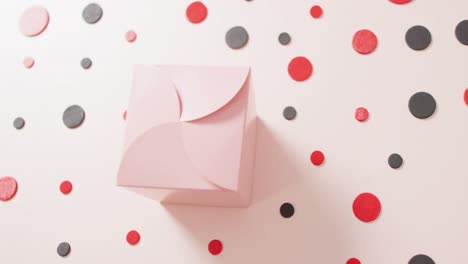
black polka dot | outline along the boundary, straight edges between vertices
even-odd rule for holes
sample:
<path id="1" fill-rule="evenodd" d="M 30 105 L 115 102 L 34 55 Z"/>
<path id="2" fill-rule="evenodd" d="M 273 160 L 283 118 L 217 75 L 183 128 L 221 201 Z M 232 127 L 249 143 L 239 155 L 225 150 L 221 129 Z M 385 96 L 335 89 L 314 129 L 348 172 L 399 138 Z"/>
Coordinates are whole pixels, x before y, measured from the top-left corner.
<path id="1" fill-rule="evenodd" d="M 397 169 L 401 167 L 403 163 L 403 159 L 402 158 L 399 154 L 395 153 L 389 156 L 388 161 L 389 166 L 394 169 Z"/>
<path id="2" fill-rule="evenodd" d="M 227 31 L 225 38 L 226 44 L 232 49 L 239 49 L 243 47 L 248 43 L 249 37 L 248 33 L 247 32 L 243 27 L 239 26 L 235 26 Z"/>
<path id="3" fill-rule="evenodd" d="M 420 254 L 415 256 L 410 259 L 409 264 L 435 264 L 435 262 L 430 257 L 426 255 Z"/>
<path id="4" fill-rule="evenodd" d="M 80 63 L 81 67 L 84 69 L 89 69 L 92 65 L 92 60 L 89 58 L 83 58 Z"/>
<path id="5" fill-rule="evenodd" d="M 92 4 L 88 4 L 84 9 L 82 13 L 82 16 L 85 21 L 86 22 L 90 24 L 94 24 L 96 23 L 102 18 L 103 12 L 102 8 L 97 4 L 95 3 L 90 3 Z"/>
<path id="6" fill-rule="evenodd" d="M 66 242 L 63 242 L 59 244 L 57 248 L 57 254 L 60 256 L 65 257 L 70 254 L 71 248 L 70 244 Z"/>
<path id="7" fill-rule="evenodd" d="M 432 95 L 428 93 L 424 92 L 418 92 L 411 97 L 408 105 L 409 109 L 413 116 L 420 119 L 425 119 L 431 116 L 432 116 L 436 109 L 436 102 Z"/>
<path id="8" fill-rule="evenodd" d="M 463 20 L 465 21 L 462 21 L 457 25 L 455 33 L 457 38 L 459 42 L 465 45 L 468 45 L 468 20 Z"/>
<path id="9" fill-rule="evenodd" d="M 281 205 L 280 210 L 280 214 L 285 218 L 289 218 L 293 216 L 295 211 L 294 206 L 292 204 L 288 203 L 285 203 Z"/>
<path id="10" fill-rule="evenodd" d="M 426 28 L 422 26 L 418 25 L 419 26 L 414 26 L 412 27 L 407 31 L 405 39 L 407 44 L 411 49 L 416 50 L 423 50 L 425 49 L 431 44 L 432 38 L 430 31 Z"/>
<path id="11" fill-rule="evenodd" d="M 20 130 L 21 129 L 25 126 L 25 120 L 23 118 L 19 117 L 15 119 L 13 123 L 13 125 L 16 129 Z"/>
<path id="12" fill-rule="evenodd" d="M 85 117 L 85 113 L 83 109 L 79 106 L 77 105 L 73 105 L 69 107 L 64 111 L 62 119 L 63 119 L 63 123 L 69 128 L 76 128 L 80 126 L 84 121 Z"/>
<path id="13" fill-rule="evenodd" d="M 278 36 L 278 40 L 281 45 L 288 45 L 290 43 L 291 39 L 290 35 L 288 33 L 284 32 L 282 33 Z"/>
<path id="14" fill-rule="evenodd" d="M 297 112 L 294 107 L 290 106 L 286 107 L 283 111 L 283 115 L 286 120 L 292 120 L 296 117 L 297 113 Z"/>

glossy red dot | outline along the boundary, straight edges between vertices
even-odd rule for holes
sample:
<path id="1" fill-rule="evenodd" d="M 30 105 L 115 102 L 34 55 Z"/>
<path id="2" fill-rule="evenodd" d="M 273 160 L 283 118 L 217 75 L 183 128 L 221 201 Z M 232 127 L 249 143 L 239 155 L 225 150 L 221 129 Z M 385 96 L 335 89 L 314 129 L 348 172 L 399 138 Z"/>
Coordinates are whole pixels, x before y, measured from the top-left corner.
<path id="1" fill-rule="evenodd" d="M 467 88 L 464 93 L 464 100 L 466 105 L 468 105 L 468 88 Z"/>
<path id="2" fill-rule="evenodd" d="M 322 8 L 320 7 L 321 6 L 315 5 L 311 7 L 310 11 L 310 15 L 314 18 L 320 18 L 322 16 L 323 12 Z"/>
<path id="3" fill-rule="evenodd" d="M 131 30 L 127 32 L 126 31 L 125 37 L 127 41 L 131 43 L 135 41 L 137 39 L 137 35 L 135 31 Z"/>
<path id="4" fill-rule="evenodd" d="M 64 194 L 69 194 L 71 192 L 73 187 L 71 182 L 67 180 L 65 181 L 63 181 L 60 185 L 60 191 Z"/>
<path id="5" fill-rule="evenodd" d="M 361 54 L 368 54 L 372 52 L 376 49 L 378 41 L 376 36 L 372 31 L 365 29 L 356 32 L 353 38 L 352 44 L 355 51 Z"/>
<path id="6" fill-rule="evenodd" d="M 11 199 L 16 195 L 18 187 L 17 182 L 14 177 L 9 176 L 4 177 L 0 178 L 0 201 L 7 201 Z"/>
<path id="7" fill-rule="evenodd" d="M 140 240 L 140 235 L 137 231 L 133 230 L 132 230 L 127 233 L 126 239 L 128 243 L 128 244 L 132 245 L 136 245 Z"/>
<path id="8" fill-rule="evenodd" d="M 353 211 L 356 217 L 360 220 L 364 222 L 371 222 L 377 219 L 380 214 L 381 210 L 381 204 L 378 198 L 374 194 L 368 193 L 363 193 L 356 197 L 353 203 Z"/>
<path id="9" fill-rule="evenodd" d="M 355 112 L 355 119 L 360 122 L 363 122 L 367 120 L 369 115 L 369 113 L 367 109 L 363 107 L 358 107 Z"/>
<path id="10" fill-rule="evenodd" d="M 319 166 L 324 163 L 325 158 L 324 153 L 319 150 L 315 150 L 317 151 L 313 151 L 310 156 L 310 160 L 315 166 Z"/>
<path id="11" fill-rule="evenodd" d="M 208 13 L 208 9 L 207 8 L 202 2 L 199 1 L 191 3 L 187 8 L 186 11 L 186 15 L 188 19 L 191 23 L 200 23 L 206 19 Z"/>
<path id="12" fill-rule="evenodd" d="M 345 263 L 348 264 L 361 264 L 360 260 L 356 258 L 351 258 Z"/>
<path id="13" fill-rule="evenodd" d="M 221 253 L 223 249 L 223 245 L 221 241 L 219 240 L 213 240 L 209 242 L 208 248 L 209 252 L 213 255 L 219 255 Z"/>
<path id="14" fill-rule="evenodd" d="M 288 72 L 291 78 L 296 81 L 304 81 L 308 79 L 311 75 L 313 70 L 313 67 L 311 63 L 307 58 L 300 56 L 296 57 L 291 60 L 288 66 Z"/>
<path id="15" fill-rule="evenodd" d="M 397 4 L 405 4 L 410 2 L 413 0 L 388 0 L 391 2 Z"/>

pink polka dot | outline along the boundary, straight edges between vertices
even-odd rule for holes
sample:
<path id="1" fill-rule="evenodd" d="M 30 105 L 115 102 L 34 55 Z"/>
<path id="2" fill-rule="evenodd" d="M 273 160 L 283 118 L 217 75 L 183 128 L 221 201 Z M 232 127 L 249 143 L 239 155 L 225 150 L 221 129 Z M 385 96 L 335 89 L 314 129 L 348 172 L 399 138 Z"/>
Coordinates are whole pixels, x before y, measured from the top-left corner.
<path id="1" fill-rule="evenodd" d="M 378 41 L 376 36 L 372 31 L 365 29 L 356 32 L 353 38 L 352 44 L 355 51 L 361 54 L 368 54 L 372 52 L 376 49 Z"/>
<path id="2" fill-rule="evenodd" d="M 381 210 L 381 204 L 378 198 L 374 194 L 368 193 L 362 193 L 354 200 L 353 205 L 353 211 L 356 217 L 360 220 L 364 222 L 371 222 L 377 219 L 380 214 Z"/>
<path id="3" fill-rule="evenodd" d="M 363 107 L 360 107 L 356 109 L 355 114 L 355 119 L 360 122 L 363 122 L 367 120 L 369 115 L 369 113 L 367 109 Z"/>
<path id="4" fill-rule="evenodd" d="M 127 41 L 131 43 L 135 41 L 137 39 L 137 35 L 136 32 L 132 31 L 134 30 L 129 30 L 131 31 L 126 32 L 125 37 Z"/>
<path id="5" fill-rule="evenodd" d="M 361 264 L 360 260 L 356 258 L 351 258 L 345 263 L 348 264 Z"/>
<path id="6" fill-rule="evenodd" d="M 207 8 L 202 2 L 199 1 L 191 3 L 186 10 L 186 14 L 187 18 L 190 22 L 195 24 L 200 23 L 206 19 L 208 13 L 208 9 Z"/>
<path id="7" fill-rule="evenodd" d="M 126 239 L 128 243 L 128 244 L 132 245 L 136 245 L 140 240 L 140 235 L 136 230 L 132 230 L 127 233 Z"/>
<path id="8" fill-rule="evenodd" d="M 5 177 L 0 178 L 0 200 L 3 201 L 7 201 L 13 198 L 15 195 L 17 191 L 18 186 L 16 181 L 13 177 L 7 176 Z"/>
<path id="9" fill-rule="evenodd" d="M 296 81 L 304 81 L 308 79 L 311 75 L 313 71 L 313 67 L 311 63 L 307 58 L 303 57 L 299 56 L 301 57 L 296 57 L 291 60 L 288 66 L 288 72 L 291 78 Z"/>
<path id="10" fill-rule="evenodd" d="M 320 6 L 316 5 L 314 5 L 310 10 L 310 15 L 314 18 L 320 18 L 322 16 L 323 12 L 322 8 Z"/>
<path id="11" fill-rule="evenodd" d="M 466 105 L 468 105 L 468 88 L 467 88 L 464 93 L 464 100 Z"/>
<path id="12" fill-rule="evenodd" d="M 35 60 L 31 57 L 27 57 L 23 60 L 23 64 L 27 69 L 28 67 L 28 69 L 33 67 L 35 63 Z"/>
<path id="13" fill-rule="evenodd" d="M 25 10 L 21 16 L 19 22 L 19 28 L 22 33 L 27 36 L 32 37 L 36 36 L 40 34 L 47 28 L 49 21 L 49 16 L 48 11 L 44 8 L 40 6 L 32 6 Z"/>
<path id="14" fill-rule="evenodd" d="M 123 120 L 125 120 L 126 122 L 127 116 L 127 111 L 124 111 L 122 118 L 123 116 Z"/>
<path id="15" fill-rule="evenodd" d="M 223 245 L 221 241 L 219 240 L 213 240 L 209 242 L 208 248 L 209 252 L 213 255 L 219 255 L 221 253 L 223 249 Z"/>
<path id="16" fill-rule="evenodd" d="M 310 156 L 310 161 L 311 161 L 313 165 L 318 166 L 322 165 L 325 159 L 325 157 L 322 151 L 318 150 L 314 151 L 313 151 Z"/>
<path id="17" fill-rule="evenodd" d="M 413 0 L 388 0 L 391 1 L 392 3 L 399 4 L 405 4 L 410 2 Z"/>

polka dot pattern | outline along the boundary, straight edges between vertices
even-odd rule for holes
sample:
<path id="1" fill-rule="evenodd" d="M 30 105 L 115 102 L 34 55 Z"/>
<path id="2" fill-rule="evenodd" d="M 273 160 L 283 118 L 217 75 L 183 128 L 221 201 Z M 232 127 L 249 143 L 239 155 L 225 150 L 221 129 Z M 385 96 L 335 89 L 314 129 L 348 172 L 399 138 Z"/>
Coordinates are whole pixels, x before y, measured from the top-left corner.
<path id="1" fill-rule="evenodd" d="M 361 264 L 360 260 L 356 258 L 351 258 L 345 263 L 348 264 Z"/>
<path id="2" fill-rule="evenodd" d="M 355 51 L 359 53 L 364 55 L 372 53 L 376 48 L 377 46 L 378 41 L 376 36 L 372 31 L 365 29 L 356 32 L 353 38 L 352 44 Z"/>
<path id="3" fill-rule="evenodd" d="M 223 245 L 221 241 L 219 240 L 212 240 L 208 245 L 208 251 L 213 255 L 217 255 L 221 254 L 221 253 L 223 249 Z"/>
<path id="4" fill-rule="evenodd" d="M 368 193 L 362 193 L 354 200 L 353 205 L 353 211 L 356 217 L 363 222 L 369 223 L 377 219 L 380 214 L 381 208 L 381 204 L 378 198 L 374 194 Z"/>
<path id="5" fill-rule="evenodd" d="M 127 41 L 127 42 L 131 43 L 135 41 L 136 41 L 137 37 L 137 35 L 135 31 L 131 30 L 127 32 L 126 31 L 125 37 Z"/>
<path id="6" fill-rule="evenodd" d="M 322 151 L 318 150 L 316 150 L 312 152 L 310 156 L 310 160 L 313 165 L 318 166 L 322 165 L 325 160 L 325 157 Z"/>
<path id="7" fill-rule="evenodd" d="M 68 181 L 63 181 L 60 185 L 60 190 L 64 195 L 65 193 L 65 195 L 70 193 L 71 192 L 73 187 L 71 182 L 67 180 Z"/>
<path id="8" fill-rule="evenodd" d="M 310 15 L 314 18 L 316 19 L 321 17 L 323 13 L 323 11 L 321 7 L 317 5 L 315 5 L 311 7 L 310 11 Z"/>
<path id="9" fill-rule="evenodd" d="M 247 30 L 243 27 L 239 26 L 235 26 L 228 30 L 226 34 L 225 39 L 226 43 L 230 48 L 235 50 L 243 48 L 248 43 L 249 37 Z"/>
<path id="10" fill-rule="evenodd" d="M 367 109 L 363 107 L 358 107 L 355 111 L 355 119 L 360 122 L 363 122 L 367 120 L 369 116 L 369 113 Z"/>
<path id="11" fill-rule="evenodd" d="M 419 92 L 415 94 L 410 98 L 408 105 L 410 111 L 413 116 L 419 119 L 425 119 L 431 117 L 434 113 L 436 109 L 436 102 L 434 98 L 431 94 L 424 92 Z"/>
<path id="12" fill-rule="evenodd" d="M 310 61 L 305 57 L 299 56 L 300 57 L 296 57 L 291 60 L 288 66 L 288 72 L 290 76 L 293 80 L 298 81 L 298 82 L 307 80 L 312 74 L 313 70 L 313 67 Z"/>
<path id="13" fill-rule="evenodd" d="M 283 218 L 290 218 L 294 215 L 295 211 L 295 210 L 294 206 L 290 203 L 285 203 L 281 205 L 280 209 L 280 213 Z"/>
<path id="14" fill-rule="evenodd" d="M 21 32 L 26 36 L 30 37 L 34 37 L 39 35 L 46 30 L 49 23 L 49 15 L 48 11 L 44 8 L 40 6 L 31 6 L 24 11 L 20 18 L 19 23 L 19 28 Z"/>
<path id="15" fill-rule="evenodd" d="M 126 238 L 128 244 L 131 245 L 135 245 L 139 243 L 141 237 L 140 236 L 139 232 L 135 230 L 132 230 L 128 232 Z"/>
<path id="16" fill-rule="evenodd" d="M 405 37 L 407 44 L 411 49 L 416 50 L 423 50 L 425 49 L 431 44 L 432 38 L 430 31 L 426 28 L 418 25 L 419 26 L 414 26 L 410 28 L 407 32 Z"/>
<path id="17" fill-rule="evenodd" d="M 426 255 L 422 254 L 420 254 L 411 258 L 408 264 L 435 264 L 434 260 L 430 257 Z"/>
<path id="18" fill-rule="evenodd" d="M 187 7 L 186 12 L 187 19 L 192 23 L 197 24 L 203 22 L 206 18 L 208 14 L 208 9 L 202 2 L 198 1 L 192 3 Z"/>
<path id="19" fill-rule="evenodd" d="M 25 68 L 29 69 L 33 67 L 35 63 L 35 60 L 31 57 L 26 57 L 23 61 L 23 66 L 24 64 Z"/>
<path id="20" fill-rule="evenodd" d="M 16 194 L 18 187 L 17 182 L 14 177 L 7 176 L 5 177 L 0 178 L 0 201 L 8 201 L 12 199 Z"/>

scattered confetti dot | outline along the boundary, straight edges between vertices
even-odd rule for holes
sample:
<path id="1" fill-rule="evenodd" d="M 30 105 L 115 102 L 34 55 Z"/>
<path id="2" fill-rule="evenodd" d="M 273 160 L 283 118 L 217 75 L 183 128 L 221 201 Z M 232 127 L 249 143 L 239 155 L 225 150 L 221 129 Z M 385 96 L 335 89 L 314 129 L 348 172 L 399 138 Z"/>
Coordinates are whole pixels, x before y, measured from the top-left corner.
<path id="1" fill-rule="evenodd" d="M 242 48 L 248 43 L 249 37 L 248 32 L 243 27 L 239 26 L 235 26 L 228 30 L 225 37 L 226 44 L 232 49 L 238 49 Z"/>
<path id="2" fill-rule="evenodd" d="M 464 100 L 466 105 L 468 106 L 468 87 L 466 90 L 465 88 L 464 96 Z"/>
<path id="3" fill-rule="evenodd" d="M 311 75 L 313 71 L 313 67 L 311 63 L 307 58 L 300 56 L 296 57 L 291 60 L 288 66 L 288 72 L 291 78 L 296 81 L 304 81 L 308 79 Z"/>
<path id="4" fill-rule="evenodd" d="M 290 106 L 289 106 L 285 108 L 283 112 L 283 115 L 286 120 L 292 120 L 296 117 L 297 113 L 294 107 Z"/>
<path id="5" fill-rule="evenodd" d="M 323 13 L 323 11 L 321 7 L 317 5 L 315 5 L 311 7 L 310 11 L 310 15 L 314 18 L 316 18 L 316 19 L 321 17 Z"/>
<path id="6" fill-rule="evenodd" d="M 26 9 L 21 16 L 19 22 L 19 28 L 22 34 L 31 37 L 37 36 L 44 32 L 47 27 L 49 23 L 49 16 L 48 11 L 44 8 L 40 6 L 33 6 Z"/>
<path id="7" fill-rule="evenodd" d="M 360 260 L 356 258 L 351 258 L 345 263 L 348 264 L 361 264 Z"/>
<path id="8" fill-rule="evenodd" d="M 223 248 L 223 245 L 221 241 L 219 240 L 213 240 L 209 242 L 208 247 L 209 252 L 213 255 L 218 255 L 222 252 Z"/>
<path id="9" fill-rule="evenodd" d="M 290 35 L 288 33 L 284 32 L 279 35 L 278 40 L 281 45 L 288 45 L 290 43 L 291 39 Z"/>
<path id="10" fill-rule="evenodd" d="M 413 0 L 388 0 L 391 1 L 392 3 L 399 4 L 406 4 L 412 1 Z"/>
<path id="11" fill-rule="evenodd" d="M 85 113 L 83 109 L 80 106 L 76 105 L 72 105 L 65 110 L 62 117 L 64 125 L 71 129 L 79 127 L 84 121 L 85 117 Z"/>
<path id="12" fill-rule="evenodd" d="M 92 60 L 89 58 L 83 58 L 80 63 L 81 67 L 84 69 L 89 69 L 92 65 Z"/>
<path id="13" fill-rule="evenodd" d="M 135 31 L 131 30 L 127 32 L 126 31 L 125 37 L 127 41 L 131 43 L 135 41 L 137 39 L 137 35 Z"/>
<path id="14" fill-rule="evenodd" d="M 378 198 L 374 194 L 368 193 L 362 193 L 354 200 L 353 205 L 353 211 L 356 217 L 360 220 L 364 222 L 371 222 L 377 219 L 380 214 L 381 210 L 381 204 Z"/>
<path id="15" fill-rule="evenodd" d="M 14 120 L 13 125 L 14 127 L 19 130 L 23 128 L 25 125 L 25 121 L 22 117 L 18 117 Z"/>
<path id="16" fill-rule="evenodd" d="M 436 102 L 432 95 L 428 93 L 424 92 L 418 92 L 411 97 L 408 105 L 409 109 L 413 116 L 420 119 L 425 119 L 431 116 L 432 116 L 436 109 Z"/>
<path id="17" fill-rule="evenodd" d="M 31 57 L 27 57 L 23 60 L 23 64 L 27 69 L 28 67 L 28 69 L 33 67 L 35 62 L 33 58 Z"/>
<path id="18" fill-rule="evenodd" d="M 86 6 L 83 11 L 82 14 L 83 19 L 89 24 L 94 24 L 98 22 L 102 18 L 103 14 L 103 10 L 99 5 L 95 3 L 91 3 Z"/>
<path id="19" fill-rule="evenodd" d="M 128 243 L 128 244 L 132 245 L 136 245 L 140 240 L 140 235 L 137 231 L 133 230 L 127 233 L 126 239 Z"/>
<path id="20" fill-rule="evenodd" d="M 403 163 L 403 159 L 399 154 L 395 153 L 389 156 L 388 161 L 389 166 L 394 169 L 397 169 L 401 167 Z"/>
<path id="21" fill-rule="evenodd" d="M 414 26 L 409 29 L 406 34 L 405 39 L 407 44 L 411 49 L 416 50 L 423 50 L 425 49 L 431 44 L 432 38 L 431 34 L 429 30 L 423 26 L 417 25 L 419 26 Z"/>
<path id="22" fill-rule="evenodd" d="M 465 44 L 463 45 L 468 45 L 468 20 L 463 20 L 465 21 L 462 21 L 457 25 L 455 33 L 456 33 L 456 37 L 460 43 Z"/>
<path id="23" fill-rule="evenodd" d="M 63 181 L 60 185 L 60 191 L 64 194 L 69 194 L 71 192 L 73 187 L 71 182 L 69 181 Z"/>
<path id="24" fill-rule="evenodd" d="M 13 177 L 7 176 L 5 177 L 0 178 L 0 201 L 7 201 L 13 198 L 16 194 L 18 187 L 17 182 Z"/>
<path id="25" fill-rule="evenodd" d="M 187 18 L 190 22 L 195 24 L 203 22 L 206 18 L 208 13 L 208 9 L 207 8 L 202 2 L 199 1 L 191 3 L 187 8 L 186 11 L 186 16 Z"/>
<path id="26" fill-rule="evenodd" d="M 378 41 L 376 36 L 372 31 L 365 29 L 356 32 L 353 38 L 352 44 L 355 51 L 363 55 L 368 54 L 372 52 L 376 49 Z"/>
<path id="27" fill-rule="evenodd" d="M 420 254 L 415 256 L 410 259 L 409 264 L 435 264 L 434 260 L 428 256 L 426 255 Z"/>
<path id="28" fill-rule="evenodd" d="M 367 109 L 363 107 L 358 107 L 355 111 L 355 119 L 360 122 L 363 122 L 367 120 L 369 116 L 369 113 Z"/>
<path id="29" fill-rule="evenodd" d="M 311 161 L 313 165 L 318 166 L 322 165 L 325 159 L 325 157 L 322 151 L 316 150 L 317 151 L 313 151 L 310 156 L 310 161 Z"/>
<path id="30" fill-rule="evenodd" d="M 123 116 L 123 120 L 126 121 L 127 117 L 127 111 L 124 111 Z"/>
<path id="31" fill-rule="evenodd" d="M 281 216 L 285 218 L 289 218 L 293 216 L 295 212 L 295 209 L 293 205 L 289 203 L 283 203 L 280 208 L 280 212 Z"/>
<path id="32" fill-rule="evenodd" d="M 71 248 L 70 244 L 66 242 L 63 242 L 59 244 L 57 248 L 57 254 L 62 257 L 64 257 L 68 256 L 71 250 Z"/>

